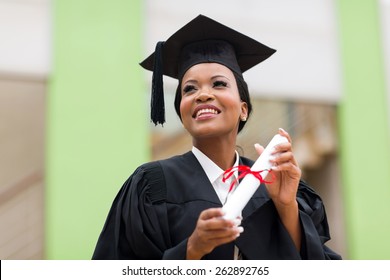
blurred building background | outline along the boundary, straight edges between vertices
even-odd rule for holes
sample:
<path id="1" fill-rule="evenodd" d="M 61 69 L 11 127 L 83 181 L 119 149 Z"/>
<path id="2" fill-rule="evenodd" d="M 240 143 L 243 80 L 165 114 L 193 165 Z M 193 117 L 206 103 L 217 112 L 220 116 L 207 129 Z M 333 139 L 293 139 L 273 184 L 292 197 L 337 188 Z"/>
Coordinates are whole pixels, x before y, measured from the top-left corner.
<path id="1" fill-rule="evenodd" d="M 164 79 L 166 96 L 167 122 L 163 127 L 154 127 L 149 121 L 150 75 L 137 64 L 153 51 L 156 41 L 165 40 L 180 27 L 199 14 L 207 15 L 276 49 L 277 53 L 265 62 L 244 74 L 252 95 L 254 112 L 239 137 L 239 153 L 255 159 L 253 144 L 257 142 L 266 145 L 281 126 L 293 136 L 294 149 L 305 179 L 322 197 L 326 206 L 332 239 L 328 245 L 347 259 L 390 259 L 390 218 L 390 80 L 390 1 L 384 0 L 272 0 L 159 1 L 155 0 L 83 0 L 0 0 L 0 259 L 89 259 L 113 199 L 124 181 L 141 163 L 182 153 L 191 148 L 191 140 L 183 129 L 173 107 L 176 82 L 168 78 Z"/>

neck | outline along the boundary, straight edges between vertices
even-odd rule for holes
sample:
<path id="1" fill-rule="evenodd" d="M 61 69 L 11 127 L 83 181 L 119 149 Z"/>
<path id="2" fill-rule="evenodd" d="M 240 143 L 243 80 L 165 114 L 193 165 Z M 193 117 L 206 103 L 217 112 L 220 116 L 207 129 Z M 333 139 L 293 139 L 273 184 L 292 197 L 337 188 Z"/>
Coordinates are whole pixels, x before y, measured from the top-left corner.
<path id="1" fill-rule="evenodd" d="M 229 140 L 224 139 L 221 141 L 219 141 L 214 138 L 210 139 L 193 139 L 193 145 L 197 148 L 208 157 L 223 170 L 227 170 L 228 168 L 232 167 L 235 161 L 235 157 L 236 143 L 235 139 Z"/>

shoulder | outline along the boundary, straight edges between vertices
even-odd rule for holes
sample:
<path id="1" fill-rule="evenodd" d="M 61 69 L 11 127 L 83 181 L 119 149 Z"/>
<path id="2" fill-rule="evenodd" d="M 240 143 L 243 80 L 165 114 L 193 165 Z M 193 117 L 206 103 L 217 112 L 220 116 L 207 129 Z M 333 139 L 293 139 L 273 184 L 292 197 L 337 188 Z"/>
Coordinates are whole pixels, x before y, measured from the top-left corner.
<path id="1" fill-rule="evenodd" d="M 195 156 L 194 155 L 191 151 L 188 152 L 181 155 L 174 156 L 169 158 L 158 161 L 159 164 L 164 168 L 173 168 L 180 167 L 187 164 L 192 163 L 195 161 L 197 161 Z"/>
<path id="2" fill-rule="evenodd" d="M 153 204 L 157 202 L 165 200 L 166 196 L 165 187 L 165 181 L 163 172 L 159 161 L 154 161 L 145 163 L 136 168 L 136 169 L 128 178 L 124 183 L 120 192 L 118 196 L 127 199 L 132 199 L 134 198 L 144 200 L 147 196 L 149 201 Z"/>
<path id="3" fill-rule="evenodd" d="M 191 152 L 187 152 L 186 154 L 174 156 L 166 159 L 148 162 L 141 165 L 137 168 L 131 176 L 130 178 L 134 176 L 135 175 L 141 175 L 143 178 L 148 179 L 156 179 L 156 177 L 161 178 L 164 172 L 164 169 L 177 167 L 186 162 L 190 161 L 192 157 L 195 158 Z"/>
<path id="4" fill-rule="evenodd" d="M 161 160 L 148 162 L 141 165 L 134 171 L 126 181 L 123 187 L 128 190 L 132 190 L 132 193 L 139 195 L 146 195 L 151 198 L 152 201 L 157 201 L 164 200 L 166 197 L 167 179 L 175 174 L 178 169 L 181 169 L 185 166 L 191 166 L 190 162 L 195 158 L 191 152 L 188 153 Z"/>

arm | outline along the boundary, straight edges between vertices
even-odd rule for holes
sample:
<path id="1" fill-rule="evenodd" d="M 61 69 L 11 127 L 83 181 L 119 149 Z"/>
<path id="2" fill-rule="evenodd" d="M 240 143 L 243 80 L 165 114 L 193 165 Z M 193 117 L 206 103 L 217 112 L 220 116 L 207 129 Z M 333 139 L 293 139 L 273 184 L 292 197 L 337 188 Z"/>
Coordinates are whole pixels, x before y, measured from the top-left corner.
<path id="1" fill-rule="evenodd" d="M 274 157 L 271 161 L 275 166 L 271 169 L 275 175 L 275 178 L 270 177 L 266 180 L 273 180 L 271 184 L 266 184 L 267 191 L 274 204 L 279 217 L 283 225 L 290 236 L 296 248 L 300 253 L 302 258 L 309 259 L 341 259 L 341 256 L 329 249 L 325 244 L 330 238 L 328 224 L 325 209 L 321 199 L 306 183 L 300 180 L 301 175 L 301 171 L 295 159 L 291 145 L 291 139 L 287 132 L 280 130 L 279 133 L 288 138 L 289 143 L 279 145 L 275 148 Z M 261 155 L 262 150 L 262 146 L 255 147 Z"/>
<path id="2" fill-rule="evenodd" d="M 273 201 L 282 222 L 293 241 L 297 250 L 299 251 L 301 247 L 301 243 L 302 235 L 299 217 L 298 204 L 296 200 L 296 196 L 301 175 L 301 171 L 296 161 L 292 151 L 291 138 L 288 133 L 281 129 L 280 128 L 279 134 L 286 137 L 290 142 L 277 145 L 270 160 L 273 165 L 272 170 L 274 177 L 271 177 L 272 173 L 268 175 L 267 180 L 272 182 L 266 185 L 267 190 L 270 197 Z M 259 154 L 263 153 L 264 148 L 257 144 L 255 147 Z"/>
<path id="3" fill-rule="evenodd" d="M 295 246 L 298 251 L 301 249 L 301 241 L 302 237 L 301 228 L 299 217 L 299 214 L 298 203 L 296 202 L 291 205 L 285 206 L 287 205 L 280 205 L 278 206 L 275 204 L 278 214 L 283 224 L 293 241 Z"/>

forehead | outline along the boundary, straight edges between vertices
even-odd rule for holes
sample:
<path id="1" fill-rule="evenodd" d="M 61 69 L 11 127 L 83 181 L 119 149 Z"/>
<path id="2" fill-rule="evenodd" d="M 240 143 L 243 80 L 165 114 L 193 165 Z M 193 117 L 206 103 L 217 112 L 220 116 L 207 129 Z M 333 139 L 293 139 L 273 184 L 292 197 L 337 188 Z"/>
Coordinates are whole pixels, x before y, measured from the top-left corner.
<path id="1" fill-rule="evenodd" d="M 197 80 L 203 78 L 211 78 L 221 76 L 223 76 L 229 79 L 234 79 L 234 75 L 232 71 L 227 67 L 221 64 L 217 63 L 199 63 L 189 68 L 185 73 L 182 79 L 182 83 L 188 80 Z"/>

